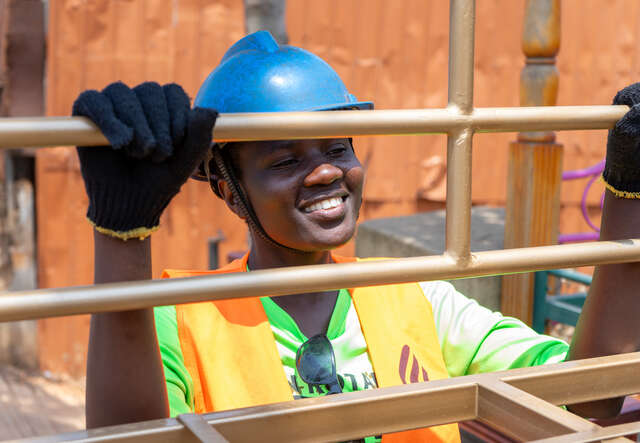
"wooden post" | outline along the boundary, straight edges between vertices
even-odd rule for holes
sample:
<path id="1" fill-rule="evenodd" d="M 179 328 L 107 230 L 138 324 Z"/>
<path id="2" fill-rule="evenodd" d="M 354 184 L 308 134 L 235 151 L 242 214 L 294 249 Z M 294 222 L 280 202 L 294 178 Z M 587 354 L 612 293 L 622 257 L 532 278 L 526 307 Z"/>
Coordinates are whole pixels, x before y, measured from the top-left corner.
<path id="1" fill-rule="evenodd" d="M 504 248 L 512 248 L 553 244 L 557 242 L 563 147 L 556 142 L 554 132 L 528 132 L 518 134 L 517 141 L 510 143 L 508 157 L 508 169 Z M 560 45 L 560 0 L 526 0 L 523 36 L 523 50 L 526 56 L 526 64 L 521 74 L 520 91 L 520 106 L 552 106 L 556 104 L 558 85 L 558 73 L 554 61 Z M 517 317 L 531 325 L 533 309 L 533 273 L 504 276 L 502 286 L 501 310 L 504 314 Z"/>

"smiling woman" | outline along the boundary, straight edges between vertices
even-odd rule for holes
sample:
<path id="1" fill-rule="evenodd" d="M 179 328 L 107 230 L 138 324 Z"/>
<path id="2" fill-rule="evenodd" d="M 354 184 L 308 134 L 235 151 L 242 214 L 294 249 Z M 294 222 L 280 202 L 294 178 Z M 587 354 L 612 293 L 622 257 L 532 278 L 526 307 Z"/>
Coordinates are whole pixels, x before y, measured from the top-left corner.
<path id="1" fill-rule="evenodd" d="M 362 199 L 364 172 L 348 139 L 332 139 L 328 140 L 305 140 L 273 143 L 267 142 L 238 143 L 233 146 L 233 168 L 241 172 L 239 181 L 247 196 L 247 203 L 254 209 L 246 212 L 254 215 L 267 234 L 278 244 L 294 250 L 299 254 L 323 251 L 328 254 L 327 250 L 344 244 L 353 236 Z M 222 178 L 215 178 L 220 193 L 231 210 L 240 215 L 245 212 L 238 209 L 238 205 L 227 183 Z M 256 247 L 262 251 L 264 239 L 252 238 Z M 256 263 L 249 259 L 252 269 L 265 267 L 263 263 Z M 272 267 L 273 263 L 270 259 L 266 267 Z"/>
<path id="2" fill-rule="evenodd" d="M 308 397 L 427 381 L 456 376 L 557 362 L 567 358 L 568 344 L 536 333 L 519 321 L 485 309 L 442 282 L 416 282 L 373 287 L 347 288 L 274 297 L 243 298 L 92 315 L 87 374 L 87 425 L 93 427 L 172 416 L 189 412 L 218 411 Z M 362 200 L 364 173 L 350 139 L 244 142 L 221 145 L 210 140 L 217 113 L 354 109 L 372 109 L 372 102 L 358 102 L 328 64 L 303 49 L 278 45 L 267 32 L 257 32 L 234 44 L 204 83 L 191 110 L 186 93 L 177 85 L 142 84 L 132 89 L 118 82 L 101 91 L 84 91 L 74 103 L 74 114 L 92 118 L 112 145 L 101 149 L 77 148 L 89 201 L 88 217 L 95 227 L 95 283 L 151 278 L 151 233 L 158 229 L 160 215 L 189 176 L 208 181 L 214 193 L 248 225 L 252 242 L 248 254 L 217 271 L 164 270 L 164 278 L 239 272 L 280 267 L 357 261 L 331 252 L 353 236 Z M 637 205 L 608 194 L 602 234 L 611 238 L 632 238 L 640 234 L 625 227 L 620 215 L 640 210 Z M 363 437 L 366 441 L 459 442 L 458 426 L 451 424 L 376 437 Z M 616 178 L 629 163 L 621 138 L 609 139 L 616 161 L 608 166 Z M 602 274 L 614 272 L 611 282 L 628 282 L 637 268 L 603 267 Z M 590 347 L 594 340 L 581 340 L 572 351 L 582 357 L 598 352 Z M 598 313 L 604 311 L 599 288 L 595 300 Z M 603 286 L 596 273 L 593 288 Z M 583 327 L 583 337 L 596 328 Z M 592 313 L 586 323 L 599 321 Z M 636 128 L 631 111 L 628 124 Z M 632 293 L 626 285 L 618 292 Z"/>

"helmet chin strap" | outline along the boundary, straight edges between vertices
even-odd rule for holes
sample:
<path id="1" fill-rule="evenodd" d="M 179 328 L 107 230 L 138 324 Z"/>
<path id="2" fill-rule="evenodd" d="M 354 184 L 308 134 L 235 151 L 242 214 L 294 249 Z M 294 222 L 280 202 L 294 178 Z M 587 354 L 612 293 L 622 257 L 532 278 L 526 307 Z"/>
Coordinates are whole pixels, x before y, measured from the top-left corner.
<path id="1" fill-rule="evenodd" d="M 244 190 L 234 174 L 233 169 L 228 163 L 219 146 L 215 143 L 204 161 L 204 166 L 205 172 L 209 178 L 209 182 L 212 189 L 215 193 L 214 187 L 218 185 L 212 182 L 209 167 L 209 163 L 212 157 L 215 162 L 218 169 L 229 186 L 232 195 L 242 216 L 244 217 L 251 231 L 255 233 L 272 246 L 285 249 L 292 252 L 301 253 L 299 250 L 289 247 L 278 242 L 269 236 L 260 223 Z"/>

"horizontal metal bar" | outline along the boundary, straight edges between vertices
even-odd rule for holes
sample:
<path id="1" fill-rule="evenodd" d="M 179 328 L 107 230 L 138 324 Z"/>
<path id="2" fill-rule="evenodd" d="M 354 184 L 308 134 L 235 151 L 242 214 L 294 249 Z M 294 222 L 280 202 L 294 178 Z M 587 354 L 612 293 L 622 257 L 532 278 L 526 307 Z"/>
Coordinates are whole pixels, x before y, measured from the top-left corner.
<path id="1" fill-rule="evenodd" d="M 462 114 L 455 108 L 360 111 L 297 112 L 281 113 L 221 114 L 217 120 L 213 135 L 215 141 L 264 140 L 318 138 L 364 135 L 399 135 L 441 133 L 449 133 L 467 128 L 477 132 L 505 132 L 551 130 L 608 129 L 628 111 L 627 106 L 559 106 L 548 107 L 475 108 L 470 115 Z M 106 139 L 88 119 L 80 117 L 31 117 L 27 118 L 0 118 L 0 148 L 63 146 L 97 146 L 107 144 Z"/>
<path id="2" fill-rule="evenodd" d="M 266 443 L 347 441 L 373 435 L 473 419 L 476 415 L 476 403 L 477 389 L 473 380 L 451 379 L 411 385 L 405 385 L 280 403 L 206 414 L 202 415 L 209 425 L 214 427 L 230 442 L 258 441 Z M 57 436 L 58 440 L 52 440 L 47 437 L 31 440 L 35 443 L 82 440 L 98 441 L 115 440 L 124 442 L 157 441 L 176 441 L 178 432 L 183 434 L 183 429 L 175 419 L 142 422 L 132 425 L 76 432 Z"/>
<path id="3" fill-rule="evenodd" d="M 571 389 L 566 391 L 560 403 L 598 399 L 621 395 L 616 389 L 610 392 L 593 391 L 593 386 L 602 384 L 601 379 L 620 376 L 620 373 L 610 373 L 611 368 L 624 366 L 636 371 L 626 375 L 626 386 L 630 389 L 622 394 L 634 393 L 638 383 L 636 375 L 640 369 L 640 352 L 620 355 L 492 373 L 377 389 L 206 414 L 202 417 L 229 441 L 254 441 L 258 439 L 265 442 L 296 441 L 306 442 L 347 440 L 372 435 L 478 418 L 482 414 L 486 419 L 500 421 L 481 398 L 480 387 L 491 387 L 497 398 L 512 394 L 512 406 L 541 405 L 540 401 L 522 393 L 514 394 L 496 381 L 502 380 L 516 387 L 515 379 L 536 392 L 545 391 L 547 383 L 553 386 L 566 382 L 566 374 L 582 372 L 580 383 L 570 383 Z M 37 443 L 67 441 L 176 442 L 188 437 L 188 433 L 176 419 L 165 419 L 39 438 L 28 440 Z M 584 421 L 568 412 L 558 413 L 558 418 L 574 429 Z M 494 401 L 485 396 L 485 401 Z"/>
<path id="4" fill-rule="evenodd" d="M 193 436 L 193 439 L 205 443 L 228 443 L 228 440 L 223 437 L 215 428 L 211 426 L 203 419 L 201 415 L 193 413 L 185 413 L 177 416 L 177 420 L 186 427 Z"/>
<path id="5" fill-rule="evenodd" d="M 583 284 L 584 285 L 591 285 L 593 276 L 568 269 L 549 270 L 549 274 L 563 279 Z"/>
<path id="6" fill-rule="evenodd" d="M 541 399 L 557 405 L 564 405 L 620 396 L 640 392 L 640 353 L 633 353 L 566 362 L 554 367 L 554 371 L 549 371 L 547 367 L 543 366 L 506 371 L 499 374 L 500 379 L 516 388 L 527 392 Z"/>
<path id="7" fill-rule="evenodd" d="M 487 422 L 499 431 L 514 438 L 526 441 L 554 436 L 575 431 L 593 430 L 599 427 L 588 421 L 503 382 L 489 380 L 478 385 L 478 418 L 482 421 Z"/>
<path id="8" fill-rule="evenodd" d="M 640 422 L 633 422 L 624 424 L 609 426 L 605 428 L 601 428 L 559 436 L 536 440 L 535 443 L 578 443 L 599 442 L 604 440 L 611 441 L 612 438 L 640 433 Z M 619 439 L 620 443 L 629 443 L 629 440 L 625 439 Z"/>
<path id="9" fill-rule="evenodd" d="M 479 252 L 472 255 L 472 260 L 464 267 L 447 256 L 430 256 L 367 261 L 363 262 L 293 267 L 229 274 L 157 281 L 130 282 L 79 287 L 46 289 L 0 294 L 0 322 L 99 312 L 127 310 L 210 300 L 262 296 L 273 296 L 345 288 L 442 279 L 450 279 L 531 271 L 543 269 L 640 261 L 640 240 L 621 240 L 578 244 L 559 245 Z"/>
<path id="10" fill-rule="evenodd" d="M 573 326 L 577 326 L 577 322 L 582 310 L 582 306 L 586 298 L 586 294 L 583 294 L 581 306 L 558 299 L 561 297 L 568 297 L 563 295 L 557 296 L 547 296 L 546 315 L 545 314 L 546 319 L 562 323 Z"/>

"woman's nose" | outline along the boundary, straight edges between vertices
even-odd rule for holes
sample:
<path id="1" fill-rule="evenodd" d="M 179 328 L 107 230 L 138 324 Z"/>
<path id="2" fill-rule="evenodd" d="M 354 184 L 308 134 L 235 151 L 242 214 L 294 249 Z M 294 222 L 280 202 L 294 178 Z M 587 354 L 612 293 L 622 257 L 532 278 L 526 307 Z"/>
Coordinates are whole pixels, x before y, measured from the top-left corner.
<path id="1" fill-rule="evenodd" d="M 343 171 L 339 168 L 333 165 L 327 163 L 323 163 L 318 166 L 305 177 L 303 184 L 308 187 L 319 185 L 326 185 L 330 184 L 339 179 L 343 178 Z"/>

